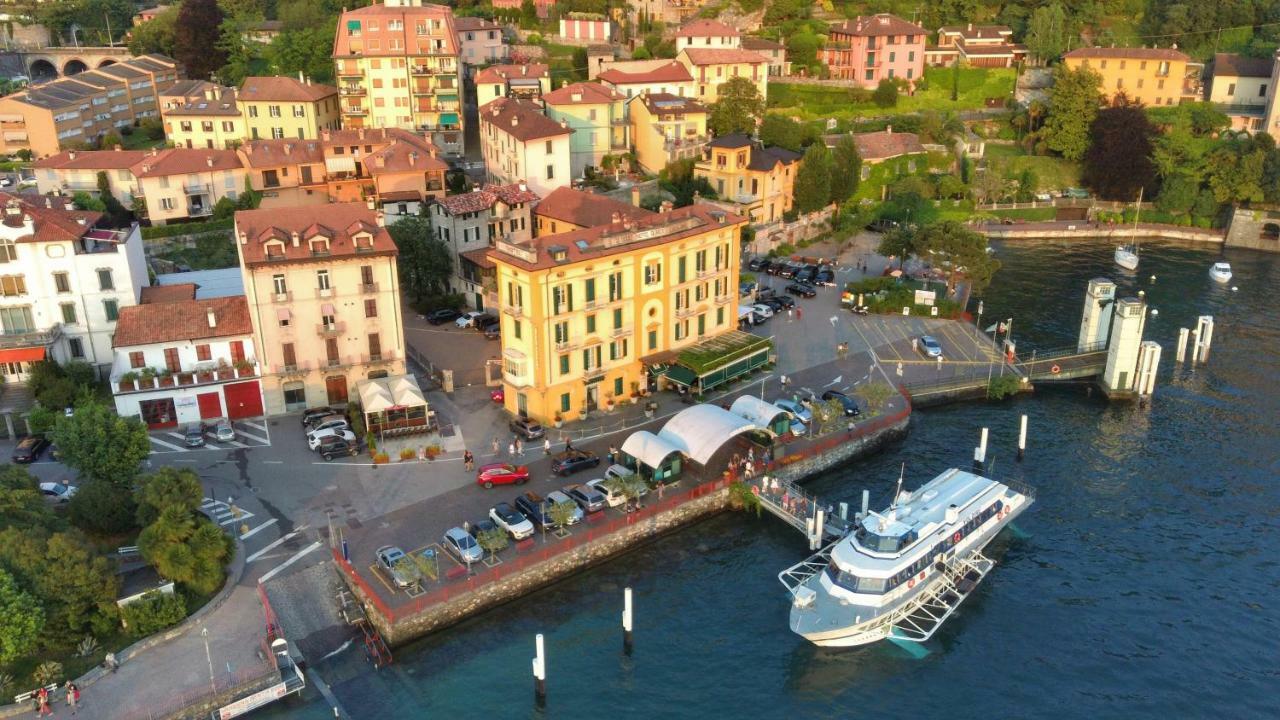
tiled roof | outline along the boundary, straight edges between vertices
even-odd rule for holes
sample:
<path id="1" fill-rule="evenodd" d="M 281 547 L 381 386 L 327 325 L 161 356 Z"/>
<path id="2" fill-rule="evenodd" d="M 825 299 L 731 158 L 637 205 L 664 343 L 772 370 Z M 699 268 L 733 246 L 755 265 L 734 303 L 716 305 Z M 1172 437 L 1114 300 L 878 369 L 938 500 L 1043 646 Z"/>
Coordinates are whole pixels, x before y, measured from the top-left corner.
<path id="1" fill-rule="evenodd" d="M 921 27 L 891 14 L 885 13 L 881 13 L 867 17 L 860 16 L 831 26 L 830 31 L 855 36 L 917 35 L 925 35 L 925 30 Z"/>
<path id="2" fill-rule="evenodd" d="M 553 191 L 540 201 L 533 211 L 536 216 L 563 221 L 582 227 L 592 227 L 611 223 L 615 212 L 625 218 L 637 220 L 652 216 L 656 213 L 605 196 L 565 187 L 560 187 Z"/>
<path id="3" fill-rule="evenodd" d="M 956 34 L 967 40 L 998 40 L 1012 35 L 1012 30 L 1008 26 L 1000 25 L 977 25 L 969 24 L 965 25 L 942 26 L 939 30 L 939 34 Z"/>
<path id="4" fill-rule="evenodd" d="M 1237 54 L 1219 53 L 1214 55 L 1213 64 L 1213 77 L 1271 77 L 1273 62 L 1272 58 L 1254 58 Z"/>
<path id="5" fill-rule="evenodd" d="M 128 169 L 138 163 L 151 154 L 151 151 L 135 150 L 119 150 L 87 151 L 65 150 L 35 161 L 33 166 L 38 169 L 82 169 L 95 170 Z"/>
<path id="6" fill-rule="evenodd" d="M 749 146 L 753 145 L 753 141 L 748 135 L 741 133 L 735 133 L 726 135 L 719 136 L 711 140 L 707 145 L 711 147 L 728 148 L 730 149 Z"/>
<path id="7" fill-rule="evenodd" d="M 274 76 L 274 77 L 247 77 L 240 89 L 239 96 L 242 101 L 269 101 L 302 103 L 318 101 L 336 95 L 338 89 L 334 86 L 309 82 L 302 82 L 295 78 Z"/>
<path id="8" fill-rule="evenodd" d="M 488 185 L 477 191 L 440 198 L 436 200 L 451 215 L 456 216 L 490 209 L 496 202 L 501 201 L 508 205 L 538 201 L 539 196 L 521 184 L 504 185 Z"/>
<path id="9" fill-rule="evenodd" d="M 322 129 L 320 140 L 323 147 L 363 145 L 377 145 L 389 143 L 402 138 L 411 141 L 415 140 L 426 142 L 425 138 L 410 131 L 398 128 L 350 128 L 339 130 Z"/>
<path id="10" fill-rule="evenodd" d="M 648 217 L 603 225 L 552 235 L 540 236 L 525 242 L 511 244 L 532 254 L 533 260 L 507 253 L 498 248 L 489 249 L 488 256 L 493 261 L 528 270 L 544 269 L 584 261 L 595 261 L 612 255 L 665 244 L 733 225 L 745 223 L 746 219 L 710 205 L 696 204 L 664 213 L 649 213 Z M 558 261 L 553 258 L 553 252 L 564 252 L 564 259 Z M 630 234 L 636 231 L 649 231 L 637 238 Z"/>
<path id="11" fill-rule="evenodd" d="M 211 89 L 217 86 L 213 83 L 206 80 L 193 79 L 179 81 L 159 93 L 163 97 L 179 97 L 202 96 L 207 89 Z M 86 73 L 80 73 L 81 77 Z"/>
<path id="12" fill-rule="evenodd" d="M 741 48 L 748 50 L 757 51 L 761 50 L 774 51 L 781 50 L 785 48 L 783 44 L 764 38 L 753 36 L 744 36 L 741 41 Z"/>
<path id="13" fill-rule="evenodd" d="M 482 269 L 491 269 L 497 266 L 488 256 L 489 248 L 485 247 L 462 252 L 460 255 L 473 263 Z"/>
<path id="14" fill-rule="evenodd" d="M 686 23 L 675 32 L 674 37 L 740 37 L 740 32 L 732 27 L 715 20 L 698 18 Z"/>
<path id="15" fill-rule="evenodd" d="M 539 63 L 531 63 L 522 65 L 508 64 L 493 65 L 479 71 L 475 76 L 475 84 L 487 84 L 504 83 L 509 79 L 549 77 L 548 65 Z"/>
<path id="16" fill-rule="evenodd" d="M 646 93 L 635 98 L 644 104 L 650 113 L 657 115 L 667 115 L 701 113 L 707 112 L 707 108 L 701 103 L 693 99 L 668 93 Z"/>
<path id="17" fill-rule="evenodd" d="M 425 4 L 418 6 L 389 6 L 380 3 L 343 12 L 339 18 L 333 50 L 333 57 L 363 56 L 372 57 L 384 56 L 401 57 L 439 53 L 432 46 L 437 39 L 444 43 L 443 52 L 458 56 L 458 42 L 451 9 L 445 5 Z M 417 35 L 416 28 L 420 22 L 429 24 L 433 21 L 439 21 L 442 29 L 427 35 Z M 345 30 L 354 23 L 361 25 L 359 34 L 354 36 Z M 400 29 L 392 30 L 390 20 L 400 20 Z M 374 42 L 378 42 L 379 50 L 370 49 Z M 371 29 L 370 24 L 376 20 L 377 30 Z"/>
<path id="18" fill-rule="evenodd" d="M 232 87 L 218 90 L 219 97 L 215 99 L 208 98 L 202 94 L 192 96 L 184 105 L 163 111 L 165 117 L 172 116 L 178 117 L 187 116 L 240 116 L 240 110 L 237 105 L 237 93 Z"/>
<path id="19" fill-rule="evenodd" d="M 385 174 L 412 172 L 443 172 L 448 170 L 448 164 L 435 156 L 436 149 L 430 141 L 411 133 L 406 132 L 392 140 L 390 144 L 363 157 L 363 164 L 367 173 L 373 176 Z"/>
<path id="20" fill-rule="evenodd" d="M 454 20 L 455 29 L 459 32 L 497 30 L 501 30 L 502 26 L 494 22 L 478 17 L 456 17 Z"/>
<path id="21" fill-rule="evenodd" d="M 973 44 L 960 40 L 956 45 L 959 52 L 963 52 L 966 57 L 990 57 L 1011 56 L 1024 51 L 1022 47 L 1014 44 L 1004 43 L 989 44 L 987 43 Z"/>
<path id="22" fill-rule="evenodd" d="M 1186 61 L 1190 59 L 1187 55 L 1174 48 L 1114 48 L 1091 47 L 1074 49 L 1062 56 L 1067 59 L 1113 59 L 1166 60 L 1179 60 Z"/>
<path id="23" fill-rule="evenodd" d="M 329 262 L 335 257 L 351 257 L 359 255 L 395 255 L 398 251 L 387 230 L 378 224 L 380 213 L 359 202 L 237 211 L 235 215 L 236 240 L 245 266 L 253 266 L 291 261 L 300 262 L 322 261 Z M 328 254 L 315 259 L 307 241 L 318 235 L 327 236 L 330 240 Z M 283 259 L 268 259 L 263 244 L 274 237 L 281 239 L 284 245 Z M 353 240 L 353 235 L 366 232 L 373 237 L 372 248 L 357 253 Z M 297 248 L 292 243 L 292 235 L 295 231 L 300 236 Z"/>
<path id="24" fill-rule="evenodd" d="M 768 59 L 758 53 L 747 50 L 735 48 L 700 48 L 688 47 L 681 51 L 693 65 L 712 65 L 742 63 L 753 63 L 768 64 Z"/>
<path id="25" fill-rule="evenodd" d="M 882 160 L 909 154 L 916 154 L 926 152 L 917 134 L 887 131 L 864 133 L 855 133 L 853 137 L 860 156 L 864 160 Z"/>
<path id="26" fill-rule="evenodd" d="M 693 79 L 688 69 L 680 62 L 673 60 L 654 69 L 642 72 L 629 72 L 614 68 L 610 68 L 598 74 L 597 79 L 617 85 L 634 84 L 644 84 L 662 82 L 689 82 Z"/>
<path id="27" fill-rule="evenodd" d="M 131 168 L 132 173 L 138 178 L 179 175 L 210 171 L 219 171 L 237 169 L 242 167 L 236 152 L 231 150 L 173 148 L 160 151 L 154 155 L 147 155 Z M 108 153 L 115 151 L 102 151 Z"/>
<path id="28" fill-rule="evenodd" d="M 260 139 L 244 142 L 238 150 L 238 154 L 243 165 L 250 168 L 273 167 L 295 164 L 318 164 L 324 162 L 324 152 L 318 140 L 278 139 Z"/>
<path id="29" fill-rule="evenodd" d="M 197 286 L 194 282 L 170 285 L 157 285 L 141 288 L 140 304 L 164 303 L 195 300 Z"/>
<path id="30" fill-rule="evenodd" d="M 481 132 L 486 123 L 493 125 L 501 131 L 514 137 L 522 142 L 557 136 L 570 134 L 571 130 L 543 115 L 540 106 L 529 101 L 518 100 L 507 97 L 500 97 L 488 103 L 480 109 Z"/>
<path id="31" fill-rule="evenodd" d="M 73 210 L 63 199 L 0 192 L 0 221 L 11 227 L 22 227 L 29 218 L 33 225 L 33 233 L 16 238 L 16 242 L 60 242 L 75 241 L 85 236 L 103 217 L 103 213 Z"/>
<path id="32" fill-rule="evenodd" d="M 565 85 L 542 96 L 543 102 L 548 105 L 600 104 L 623 100 L 625 97 L 612 88 L 595 82 L 577 82 Z"/>
<path id="33" fill-rule="evenodd" d="M 183 300 L 142 304 L 121 308 L 112 343 L 115 348 L 252 334 L 253 330 L 247 300 L 243 295 L 199 300 Z M 214 317 L 214 326 L 210 327 L 209 316 L 211 310 Z"/>

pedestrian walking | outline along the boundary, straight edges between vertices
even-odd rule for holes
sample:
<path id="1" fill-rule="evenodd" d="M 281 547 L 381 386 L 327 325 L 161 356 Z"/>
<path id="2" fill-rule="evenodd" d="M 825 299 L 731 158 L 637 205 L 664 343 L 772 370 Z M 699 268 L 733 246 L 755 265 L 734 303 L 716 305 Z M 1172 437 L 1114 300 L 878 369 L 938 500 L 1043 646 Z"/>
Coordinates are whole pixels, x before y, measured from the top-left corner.
<path id="1" fill-rule="evenodd" d="M 564 440 L 565 448 L 566 452 L 573 450 L 571 443 L 571 438 L 567 434 L 563 436 Z"/>
<path id="2" fill-rule="evenodd" d="M 611 445 L 608 448 L 607 458 L 610 465 L 614 464 L 616 455 L 617 455 L 617 450 L 615 446 Z"/>
<path id="3" fill-rule="evenodd" d="M 789 491 L 783 493 L 782 500 L 782 506 L 785 512 L 791 512 L 791 500 L 790 496 Z"/>
<path id="4" fill-rule="evenodd" d="M 42 716 L 47 714 L 54 715 L 49 703 L 49 697 L 46 688 L 41 687 L 35 692 L 35 697 L 38 710 L 38 715 Z"/>
<path id="5" fill-rule="evenodd" d="M 787 308 L 787 312 L 788 322 L 792 322 L 792 308 Z"/>
<path id="6" fill-rule="evenodd" d="M 468 450 L 464 450 L 463 461 L 465 470 L 469 471 L 473 470 L 474 466 L 474 457 L 472 453 Z"/>
<path id="7" fill-rule="evenodd" d="M 663 498 L 665 487 L 665 481 L 660 481 L 657 487 L 659 500 L 661 501 Z"/>
<path id="8" fill-rule="evenodd" d="M 508 451 L 509 456 L 514 457 L 516 453 L 516 447 L 514 442 L 510 443 L 509 442 Z"/>
<path id="9" fill-rule="evenodd" d="M 500 447 L 498 438 L 494 437 L 491 444 L 492 446 L 492 451 L 493 455 L 497 455 L 499 452 L 499 447 Z"/>
<path id="10" fill-rule="evenodd" d="M 770 489 L 773 494 L 777 494 L 779 487 L 779 482 L 776 476 L 770 480 Z"/>
<path id="11" fill-rule="evenodd" d="M 518 436 L 515 441 L 515 450 L 517 455 L 522 457 L 524 448 L 522 440 Z"/>
<path id="12" fill-rule="evenodd" d="M 544 449 L 544 454 L 550 457 L 551 453 L 551 444 L 549 438 L 544 437 L 544 441 L 543 445 Z"/>
<path id="13" fill-rule="evenodd" d="M 80 692 L 77 686 L 69 680 L 66 684 L 66 690 L 67 704 L 71 711 L 72 715 L 76 716 L 80 697 Z"/>

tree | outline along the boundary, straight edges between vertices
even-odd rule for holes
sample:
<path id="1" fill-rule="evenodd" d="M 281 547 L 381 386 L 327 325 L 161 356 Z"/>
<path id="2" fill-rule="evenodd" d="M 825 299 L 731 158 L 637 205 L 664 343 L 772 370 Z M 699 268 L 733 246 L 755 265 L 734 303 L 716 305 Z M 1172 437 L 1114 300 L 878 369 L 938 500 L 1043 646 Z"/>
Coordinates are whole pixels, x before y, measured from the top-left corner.
<path id="1" fill-rule="evenodd" d="M 885 108 L 893 107 L 897 104 L 898 96 L 898 85 L 893 80 L 887 79 L 882 79 L 877 86 L 872 95 L 872 100 L 878 107 Z"/>
<path id="2" fill-rule="evenodd" d="M 520 6 L 520 18 L 519 23 L 521 28 L 526 30 L 536 28 L 538 21 L 536 7 L 533 0 L 523 0 Z"/>
<path id="3" fill-rule="evenodd" d="M 1037 8 L 1031 14 L 1024 41 L 1030 53 L 1044 64 L 1061 55 L 1065 51 L 1070 34 L 1068 17 L 1061 3 L 1056 1 Z"/>
<path id="4" fill-rule="evenodd" d="M 175 594 L 168 594 L 157 591 L 150 591 L 121 610 L 122 618 L 130 635 L 137 637 L 143 637 L 180 623 L 186 616 L 186 609 L 182 598 Z"/>
<path id="5" fill-rule="evenodd" d="M 0 532 L 0 566 L 13 575 L 19 584 L 39 600 L 46 618 L 44 637 L 47 645 L 78 640 L 88 630 L 100 635 L 110 631 L 116 616 L 115 604 L 119 583 L 111 563 L 103 557 L 77 532 L 61 532 L 50 534 L 36 530 L 22 530 L 10 527 Z"/>
<path id="6" fill-rule="evenodd" d="M 155 522 L 164 511 L 172 508 L 187 514 L 192 514 L 200 507 L 204 494 L 203 488 L 199 478 L 193 470 L 164 467 L 143 478 L 136 492 L 138 511 L 138 524 L 144 526 Z"/>
<path id="7" fill-rule="evenodd" d="M 961 277 L 968 282 L 969 294 L 981 296 L 1001 264 L 987 250 L 987 241 L 984 235 L 974 231 L 957 221 L 943 221 L 922 226 L 916 235 L 916 252 L 921 256 L 930 255 L 935 266 L 941 268 L 946 275 L 946 285 L 948 296 L 952 293 Z"/>
<path id="8" fill-rule="evenodd" d="M 906 260 L 916 254 L 916 230 L 905 225 L 897 225 L 882 236 L 877 251 L 879 255 L 889 258 L 898 258 L 900 268 L 905 264 Z"/>
<path id="9" fill-rule="evenodd" d="M 968 192 L 968 187 L 961 179 L 951 174 L 948 174 L 938 177 L 937 188 L 937 197 L 947 199 L 957 199 L 964 198 Z"/>
<path id="10" fill-rule="evenodd" d="M 99 199 L 91 195 L 85 191 L 78 191 L 73 194 L 72 201 L 73 206 L 76 210 L 96 212 L 105 212 L 106 208 L 105 204 Z"/>
<path id="11" fill-rule="evenodd" d="M 510 540 L 505 530 L 498 527 L 492 527 L 478 532 L 477 541 L 483 550 L 489 553 L 488 564 L 492 564 L 496 557 L 496 553 L 507 547 Z"/>
<path id="12" fill-rule="evenodd" d="M 133 55 L 141 55 L 153 53 L 158 53 L 170 56 L 174 55 L 177 22 L 179 11 L 176 6 L 171 8 L 155 16 L 152 20 L 131 28 L 128 48 Z"/>
<path id="13" fill-rule="evenodd" d="M 224 15 L 216 0 L 184 0 L 179 8 L 174 37 L 173 57 L 184 67 L 189 78 L 206 80 L 226 64 L 227 58 L 225 51 L 220 47 L 220 30 Z"/>
<path id="14" fill-rule="evenodd" d="M 826 206 L 831 199 L 832 157 L 824 143 L 819 142 L 810 145 L 801 162 L 794 181 L 794 207 L 801 213 L 813 212 Z"/>
<path id="15" fill-rule="evenodd" d="M 1016 198 L 1017 202 L 1029 202 L 1033 199 L 1038 186 L 1038 180 L 1034 171 L 1029 168 L 1025 168 L 1017 175 L 1017 187 Z"/>
<path id="16" fill-rule="evenodd" d="M 1168 177 L 1162 182 L 1160 192 L 1156 199 L 1156 206 L 1160 211 L 1177 216 L 1188 214 L 1196 201 L 1199 190 L 1198 183 L 1184 175 L 1179 174 Z"/>
<path id="17" fill-rule="evenodd" d="M 1219 148 L 1210 153 L 1206 162 L 1206 180 L 1215 200 L 1220 204 L 1248 202 L 1261 202 L 1266 196 L 1261 184 L 1267 153 L 1258 149 L 1250 141 L 1238 141 Z"/>
<path id="18" fill-rule="evenodd" d="M 132 490 L 114 483 L 97 480 L 91 480 L 81 484 L 67 505 L 69 519 L 77 527 L 87 532 L 100 535 L 116 535 L 137 527 L 135 520 L 137 509 Z"/>
<path id="19" fill-rule="evenodd" d="M 1070 160 L 1082 160 L 1089 145 L 1090 128 L 1099 111 L 1102 98 L 1098 90 L 1101 80 L 1100 76 L 1090 68 L 1084 66 L 1074 70 L 1060 64 L 1054 71 L 1054 85 L 1051 91 L 1050 111 L 1042 131 L 1048 147 Z"/>
<path id="20" fill-rule="evenodd" d="M 113 226 L 122 227 L 131 221 L 131 214 L 115 197 L 112 193 L 106 171 L 98 171 L 97 176 L 97 184 L 99 191 L 99 197 L 103 204 Z"/>
<path id="21" fill-rule="evenodd" d="M 405 216 L 389 226 L 388 230 L 400 253 L 398 264 L 403 288 L 417 302 L 428 296 L 446 293 L 452 272 L 451 254 L 447 246 L 435 236 L 428 220 L 424 218 Z"/>
<path id="22" fill-rule="evenodd" d="M 721 136 L 736 133 L 753 133 L 763 116 L 765 104 L 755 83 L 745 77 L 735 77 L 717 87 L 717 101 L 711 105 L 708 124 L 714 135 Z"/>
<path id="23" fill-rule="evenodd" d="M 831 200 L 837 203 L 843 203 L 855 194 L 860 183 L 862 160 L 853 137 L 847 133 L 838 140 L 832 152 L 831 193 Z"/>
<path id="24" fill-rule="evenodd" d="M 43 499 L 36 479 L 28 473 L 26 469 L 13 464 L 4 464 L 0 469 L 0 522 L 6 527 L 30 528 L 35 527 L 45 527 L 54 522 L 54 516 L 48 505 Z"/>
<path id="25" fill-rule="evenodd" d="M 318 27 L 282 32 L 274 38 L 264 52 L 273 72 L 282 75 L 295 76 L 300 72 L 318 82 L 329 82 L 333 79 L 334 68 L 331 55 L 336 19 L 332 19 Z"/>
<path id="26" fill-rule="evenodd" d="M 282 32 L 290 32 L 307 29 L 321 27 L 334 20 L 332 13 L 321 4 L 316 3 L 311 0 L 285 0 L 277 6 L 276 19 L 282 23 Z"/>
<path id="27" fill-rule="evenodd" d="M 651 52 L 646 47 L 642 46 L 635 49 L 632 54 L 632 60 L 647 60 L 652 58 Z"/>
<path id="28" fill-rule="evenodd" d="M 691 158 L 670 162 L 659 174 L 659 185 L 665 191 L 671 193 L 674 198 L 673 203 L 674 207 L 684 207 L 693 203 L 694 194 L 698 194 L 701 198 L 714 199 L 718 196 L 707 179 L 694 174 L 696 160 Z"/>
<path id="29" fill-rule="evenodd" d="M 556 527 L 557 535 L 563 536 L 565 530 L 572 521 L 577 507 L 574 503 L 565 501 L 552 503 L 548 511 L 553 525 Z"/>
<path id="30" fill-rule="evenodd" d="M 795 68 L 804 68 L 813 69 L 819 67 L 817 52 L 823 43 L 822 37 L 807 28 L 791 34 L 786 41 L 787 57 Z"/>
<path id="31" fill-rule="evenodd" d="M 0 569 L 0 665 L 7 665 L 31 652 L 36 646 L 45 622 L 44 613 L 37 599 L 19 587 L 13 576 L 5 570 Z"/>
<path id="32" fill-rule="evenodd" d="M 1104 199 L 1130 201 L 1137 198 L 1140 189 L 1145 190 L 1146 197 L 1154 197 L 1157 182 L 1156 168 L 1151 158 L 1156 131 L 1142 106 L 1130 103 L 1121 94 L 1113 106 L 1101 109 L 1089 127 L 1090 142 L 1083 161 L 1082 181 Z"/>
<path id="33" fill-rule="evenodd" d="M 224 566 L 231 556 L 233 549 L 232 541 L 220 528 L 204 517 L 198 517 L 177 507 L 170 507 L 163 510 L 155 522 L 143 529 L 139 535 L 137 544 L 141 555 L 161 576 L 179 583 L 200 594 L 213 593 L 221 584 L 224 577 Z"/>
<path id="34" fill-rule="evenodd" d="M 883 382 L 870 381 L 859 384 L 855 389 L 855 394 L 863 400 L 870 411 L 878 411 L 882 409 L 886 401 L 896 393 L 893 387 Z"/>
<path id="35" fill-rule="evenodd" d="M 121 418 L 110 408 L 95 400 L 79 404 L 73 416 L 59 418 L 53 433 L 53 439 L 60 448 L 63 463 L 79 472 L 81 476 L 89 480 L 101 480 L 128 487 L 137 476 L 141 463 L 150 455 L 150 443 L 145 425 L 137 418 Z"/>
<path id="36" fill-rule="evenodd" d="M 775 146 L 798 152 L 802 151 L 803 130 L 801 124 L 789 117 L 775 113 L 765 115 L 759 130 L 759 139 L 764 146 Z"/>

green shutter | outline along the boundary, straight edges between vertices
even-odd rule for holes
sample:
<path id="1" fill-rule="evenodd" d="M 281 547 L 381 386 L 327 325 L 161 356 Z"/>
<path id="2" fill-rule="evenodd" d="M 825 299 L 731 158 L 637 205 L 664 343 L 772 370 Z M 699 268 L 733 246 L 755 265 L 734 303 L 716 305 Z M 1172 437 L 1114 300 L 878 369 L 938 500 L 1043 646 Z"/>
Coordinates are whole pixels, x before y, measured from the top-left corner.
<path id="1" fill-rule="evenodd" d="M 585 302 L 593 302 L 595 298 L 595 278 L 590 278 L 585 281 Z"/>
<path id="2" fill-rule="evenodd" d="M 651 351 L 655 350 L 657 346 L 657 330 L 650 330 L 648 333 L 648 350 Z"/>
<path id="3" fill-rule="evenodd" d="M 700 336 L 705 334 L 705 313 L 698 315 L 697 319 L 698 335 Z"/>
<path id="4" fill-rule="evenodd" d="M 596 332 L 596 315 L 593 314 L 586 317 L 586 332 L 591 333 Z"/>
<path id="5" fill-rule="evenodd" d="M 678 275 L 677 282 L 684 283 L 686 276 L 686 258 L 682 256 L 678 258 Z"/>
<path id="6" fill-rule="evenodd" d="M 561 412 L 568 412 L 570 408 L 570 395 L 567 393 L 565 393 L 560 396 L 560 406 Z"/>
<path id="7" fill-rule="evenodd" d="M 621 308 L 615 308 L 613 311 L 613 325 L 615 329 L 622 327 L 623 317 L 623 313 Z"/>
<path id="8" fill-rule="evenodd" d="M 570 370 L 569 366 L 570 366 L 569 356 L 566 354 L 559 356 L 560 372 L 561 375 L 568 374 Z"/>
<path id="9" fill-rule="evenodd" d="M 621 377 L 619 377 L 614 379 L 614 392 L 615 396 L 620 397 L 623 392 L 623 381 Z"/>

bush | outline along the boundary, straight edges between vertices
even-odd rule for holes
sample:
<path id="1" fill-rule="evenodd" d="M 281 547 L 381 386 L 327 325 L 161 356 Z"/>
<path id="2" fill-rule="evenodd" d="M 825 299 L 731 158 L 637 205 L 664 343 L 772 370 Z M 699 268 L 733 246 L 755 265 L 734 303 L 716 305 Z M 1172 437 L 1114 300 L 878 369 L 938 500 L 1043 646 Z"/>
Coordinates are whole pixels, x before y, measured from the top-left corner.
<path id="1" fill-rule="evenodd" d="M 136 504 L 130 490 L 107 481 L 90 480 L 81 485 L 68 504 L 68 515 L 72 524 L 92 534 L 103 535 L 114 535 L 126 532 L 135 527 Z"/>
<path id="2" fill-rule="evenodd" d="M 129 634 L 135 637 L 147 636 L 181 622 L 187 616 L 184 601 L 176 594 L 167 594 L 156 591 L 146 593 L 141 599 L 122 608 L 122 618 Z"/>
<path id="3" fill-rule="evenodd" d="M 991 382 L 987 387 L 987 396 L 993 400 L 1002 400 L 1013 395 L 1017 395 L 1022 386 L 1022 380 L 1015 375 L 1001 375 L 1003 376 L 991 378 Z"/>
<path id="4" fill-rule="evenodd" d="M 139 124 L 140 130 L 151 140 L 160 140 L 164 138 L 164 129 L 162 121 L 158 118 L 145 118 Z"/>
<path id="5" fill-rule="evenodd" d="M 199 223 L 190 223 L 150 227 L 142 228 L 141 232 L 143 239 L 157 239 L 185 235 L 193 235 L 218 231 L 229 231 L 233 229 L 234 219 L 218 220 Z"/>
<path id="6" fill-rule="evenodd" d="M 872 95 L 872 99 L 877 106 L 883 108 L 887 108 L 895 106 L 898 100 L 898 85 L 891 80 L 887 79 L 883 79 L 879 83 Z"/>

